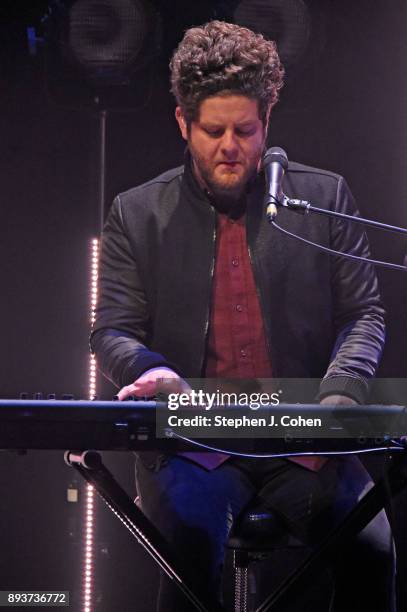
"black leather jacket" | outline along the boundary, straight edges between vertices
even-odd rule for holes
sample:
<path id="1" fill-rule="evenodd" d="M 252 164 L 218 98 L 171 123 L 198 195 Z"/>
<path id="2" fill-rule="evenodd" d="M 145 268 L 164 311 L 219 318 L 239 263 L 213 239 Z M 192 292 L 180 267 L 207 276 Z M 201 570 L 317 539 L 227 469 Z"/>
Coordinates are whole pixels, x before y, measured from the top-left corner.
<path id="1" fill-rule="evenodd" d="M 143 371 L 158 365 L 170 366 L 186 378 L 198 378 L 202 375 L 209 322 L 215 251 L 217 212 L 193 177 L 189 164 L 173 169 L 147 183 L 119 195 L 112 205 L 103 234 L 100 276 L 100 294 L 96 321 L 90 340 L 101 371 L 119 387 L 132 383 Z M 259 174 L 248 194 L 246 219 L 248 246 L 261 307 L 274 376 L 281 378 L 322 378 L 321 394 L 341 393 L 363 402 L 367 388 L 367 380 L 374 375 L 384 344 L 384 321 L 374 269 L 369 265 L 326 254 L 283 235 L 268 224 L 263 206 L 264 178 Z M 289 197 L 306 199 L 321 207 L 357 214 L 351 194 L 343 178 L 330 172 L 291 163 L 284 179 L 283 190 Z M 367 240 L 360 226 L 319 216 L 305 216 L 284 209 L 279 211 L 277 219 L 279 225 L 308 239 L 337 250 L 367 256 L 369 252 Z"/>

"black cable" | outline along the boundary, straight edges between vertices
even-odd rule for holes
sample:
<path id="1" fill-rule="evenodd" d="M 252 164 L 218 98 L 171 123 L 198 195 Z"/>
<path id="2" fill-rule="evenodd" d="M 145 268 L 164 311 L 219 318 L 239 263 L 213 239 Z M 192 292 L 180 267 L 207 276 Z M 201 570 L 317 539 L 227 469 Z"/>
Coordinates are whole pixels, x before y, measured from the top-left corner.
<path id="1" fill-rule="evenodd" d="M 281 232 L 297 240 L 317 248 L 322 251 L 328 253 L 332 255 L 336 255 L 365 263 L 369 263 L 374 265 L 396 270 L 407 272 L 407 266 L 400 265 L 373 259 L 367 258 L 362 257 L 345 253 L 328 248 L 311 241 L 310 241 L 284 229 L 280 226 L 274 221 L 271 221 L 271 225 Z"/>
<path id="2" fill-rule="evenodd" d="M 394 440 L 390 442 L 395 445 L 393 446 L 371 447 L 371 448 L 346 451 L 332 451 L 313 452 L 308 451 L 304 452 L 273 453 L 274 454 L 262 453 L 243 453 L 211 446 L 183 436 L 171 430 L 166 432 L 166 436 L 170 438 L 176 438 L 189 443 L 193 446 L 203 449 L 233 456 L 252 458 L 286 458 L 293 457 L 316 456 L 348 455 L 357 454 L 362 454 L 370 452 L 389 451 L 405 451 L 404 447 Z"/>

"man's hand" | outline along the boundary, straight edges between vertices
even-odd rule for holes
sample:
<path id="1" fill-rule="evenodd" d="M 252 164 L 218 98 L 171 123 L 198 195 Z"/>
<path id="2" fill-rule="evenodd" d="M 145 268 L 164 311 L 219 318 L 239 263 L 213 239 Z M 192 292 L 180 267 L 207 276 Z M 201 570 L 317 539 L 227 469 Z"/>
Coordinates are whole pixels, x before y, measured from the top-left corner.
<path id="1" fill-rule="evenodd" d="M 118 394 L 118 399 L 123 400 L 131 396 L 142 397 L 152 397 L 160 392 L 169 393 L 189 393 L 191 389 L 187 382 L 180 377 L 174 371 L 167 367 L 157 367 L 146 371 L 133 383 L 122 388 Z"/>
<path id="2" fill-rule="evenodd" d="M 313 471 L 319 471 L 328 460 L 328 457 L 316 456 L 303 457 L 294 457 L 288 458 L 293 462 Z M 337 394 L 331 395 L 324 398 L 320 401 L 320 405 L 325 405 L 334 406 L 338 405 L 349 406 L 357 405 L 356 401 L 349 397 Z"/>
<path id="3" fill-rule="evenodd" d="M 335 406 L 337 405 L 350 406 L 359 405 L 356 401 L 349 397 L 337 394 L 335 395 L 331 395 L 324 398 L 320 401 L 320 405 L 328 405 Z"/>

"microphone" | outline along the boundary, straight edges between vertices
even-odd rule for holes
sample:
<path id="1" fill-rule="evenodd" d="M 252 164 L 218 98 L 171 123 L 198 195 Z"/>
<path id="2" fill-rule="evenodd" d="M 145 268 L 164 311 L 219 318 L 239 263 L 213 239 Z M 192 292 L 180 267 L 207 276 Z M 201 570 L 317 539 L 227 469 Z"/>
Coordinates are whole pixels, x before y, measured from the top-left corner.
<path id="1" fill-rule="evenodd" d="M 288 166 L 288 160 L 286 152 L 281 147 L 272 147 L 267 150 L 263 158 L 263 167 L 265 174 L 266 190 L 266 194 L 264 199 L 264 203 L 266 207 L 266 214 L 269 222 L 273 221 L 277 213 L 276 203 L 282 203 L 284 196 L 282 189 L 282 183 L 285 171 Z"/>

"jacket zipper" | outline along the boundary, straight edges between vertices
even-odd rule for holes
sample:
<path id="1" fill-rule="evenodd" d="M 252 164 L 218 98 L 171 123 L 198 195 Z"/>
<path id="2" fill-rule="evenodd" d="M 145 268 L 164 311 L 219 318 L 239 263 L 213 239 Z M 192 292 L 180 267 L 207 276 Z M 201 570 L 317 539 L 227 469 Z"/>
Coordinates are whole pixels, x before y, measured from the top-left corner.
<path id="1" fill-rule="evenodd" d="M 211 269 L 210 268 L 209 291 L 209 296 L 207 308 L 204 335 L 204 347 L 202 353 L 202 357 L 200 367 L 201 377 L 204 374 L 203 369 L 206 351 L 206 346 L 208 337 L 210 320 L 210 316 L 212 300 L 212 292 L 214 273 L 215 263 L 216 249 L 217 227 L 217 216 L 214 211 L 215 219 L 215 225 L 212 236 L 213 253 Z"/>

